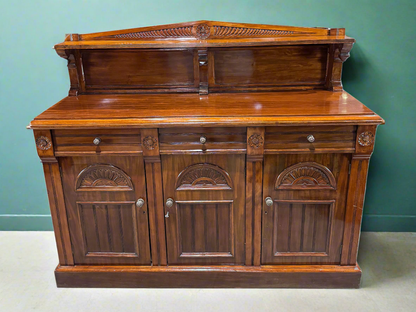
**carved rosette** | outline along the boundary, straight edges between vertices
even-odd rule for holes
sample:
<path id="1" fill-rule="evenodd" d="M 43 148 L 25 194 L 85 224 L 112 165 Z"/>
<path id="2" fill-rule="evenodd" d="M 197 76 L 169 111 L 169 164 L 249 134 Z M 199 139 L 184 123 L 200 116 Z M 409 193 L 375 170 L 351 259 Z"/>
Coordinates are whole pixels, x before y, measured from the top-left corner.
<path id="1" fill-rule="evenodd" d="M 250 147 L 258 148 L 264 144 L 264 140 L 262 136 L 258 134 L 254 134 L 250 136 L 248 140 L 248 145 L 249 143 Z"/>
<path id="2" fill-rule="evenodd" d="M 110 164 L 95 164 L 88 167 L 81 171 L 77 178 L 75 188 L 77 190 L 118 190 L 122 191 L 129 190 L 133 190 L 133 185 L 130 177 L 122 170 Z"/>
<path id="3" fill-rule="evenodd" d="M 210 27 L 206 24 L 199 24 L 196 28 L 196 34 L 197 38 L 202 39 L 207 39 L 210 35 Z"/>
<path id="4" fill-rule="evenodd" d="M 309 188 L 314 189 L 318 188 L 319 189 L 323 188 L 336 189 L 336 180 L 332 173 L 329 169 L 322 165 L 314 162 L 305 162 L 293 165 L 285 169 L 278 177 L 275 184 L 275 189 L 307 189 Z"/>
<path id="5" fill-rule="evenodd" d="M 157 145 L 157 139 L 152 136 L 147 136 L 142 140 L 143 144 L 143 145 L 146 149 L 151 150 L 155 149 Z"/>
<path id="6" fill-rule="evenodd" d="M 202 189 L 217 190 L 232 189 L 232 184 L 231 179 L 227 172 L 221 168 L 215 165 L 207 163 L 201 164 L 196 164 L 186 168 L 179 174 L 177 180 L 176 185 L 176 189 L 179 190 Z"/>
<path id="7" fill-rule="evenodd" d="M 374 135 L 373 133 L 369 131 L 366 131 L 362 133 L 358 136 L 358 143 L 362 146 L 369 146 L 373 144 L 374 142 Z"/>
<path id="8" fill-rule="evenodd" d="M 48 138 L 44 136 L 41 136 L 36 139 L 36 146 L 41 150 L 47 150 L 51 148 L 52 144 L 49 138 Z"/>

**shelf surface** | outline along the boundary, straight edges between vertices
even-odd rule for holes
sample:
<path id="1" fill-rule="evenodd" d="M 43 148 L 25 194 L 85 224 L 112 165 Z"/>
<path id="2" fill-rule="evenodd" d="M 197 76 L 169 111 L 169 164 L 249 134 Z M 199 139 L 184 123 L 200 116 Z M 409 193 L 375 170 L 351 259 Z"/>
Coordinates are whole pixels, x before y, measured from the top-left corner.
<path id="1" fill-rule="evenodd" d="M 345 92 L 315 91 L 266 92 L 260 93 L 216 93 L 202 96 L 194 93 L 180 94 L 111 94 L 68 96 L 38 116 L 31 122 L 30 127 L 34 129 L 81 128 L 128 128 L 137 127 L 150 128 L 180 126 L 274 126 L 295 125 L 374 124 L 383 124 L 384 120 L 352 96 Z"/>

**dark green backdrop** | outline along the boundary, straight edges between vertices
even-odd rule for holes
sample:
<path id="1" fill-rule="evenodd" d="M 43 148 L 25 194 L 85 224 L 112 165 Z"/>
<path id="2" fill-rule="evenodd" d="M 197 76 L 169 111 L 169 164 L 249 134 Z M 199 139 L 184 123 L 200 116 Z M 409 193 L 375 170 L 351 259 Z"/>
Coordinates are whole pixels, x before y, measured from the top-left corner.
<path id="1" fill-rule="evenodd" d="M 352 50 L 351 57 L 344 65 L 344 85 L 347 90 L 386 120 L 386 125 L 379 127 L 375 152 L 371 161 L 363 226 L 364 230 L 379 231 L 416 231 L 416 133 L 416 62 L 415 58 L 416 50 L 415 29 L 416 1 L 359 0 L 303 1 L 298 0 L 272 1 L 261 0 L 253 1 L 234 0 L 186 1 L 92 0 L 88 1 L 74 0 L 22 0 L 18 1 L 0 0 L 0 76 L 0 125 L 1 129 L 0 160 L 0 230 L 52 230 L 42 167 L 36 154 L 32 132 L 24 129 L 31 119 L 66 95 L 69 88 L 69 82 L 65 59 L 58 57 L 52 48 L 54 44 L 63 41 L 65 33 L 84 33 L 205 19 L 210 20 L 304 26 L 345 27 L 348 35 L 356 38 L 357 42 Z"/>

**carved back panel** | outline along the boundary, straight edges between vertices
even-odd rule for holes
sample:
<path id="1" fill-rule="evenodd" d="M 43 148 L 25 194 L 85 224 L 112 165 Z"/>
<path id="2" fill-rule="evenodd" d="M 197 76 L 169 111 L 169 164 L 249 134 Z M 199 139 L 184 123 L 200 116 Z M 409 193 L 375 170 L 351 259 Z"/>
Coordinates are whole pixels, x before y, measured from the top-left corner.
<path id="1" fill-rule="evenodd" d="M 71 82 L 70 95 L 100 93 L 197 92 L 204 94 L 211 92 L 266 91 L 301 89 L 320 89 L 341 90 L 341 64 L 348 58 L 354 39 L 345 36 L 345 29 L 316 28 L 232 23 L 209 21 L 192 22 L 87 34 L 73 34 L 67 35 L 64 42 L 54 46 L 58 54 L 67 59 Z"/>

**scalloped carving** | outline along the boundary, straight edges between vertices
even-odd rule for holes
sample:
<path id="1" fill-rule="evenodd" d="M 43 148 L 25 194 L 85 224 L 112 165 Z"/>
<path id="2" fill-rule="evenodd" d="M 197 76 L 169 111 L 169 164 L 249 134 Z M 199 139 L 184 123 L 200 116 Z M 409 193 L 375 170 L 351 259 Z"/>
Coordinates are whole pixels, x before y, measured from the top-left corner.
<path id="1" fill-rule="evenodd" d="M 193 26 L 188 27 L 168 28 L 164 29 L 147 31 L 128 33 L 123 34 L 119 34 L 112 36 L 108 36 L 110 37 L 120 39 L 142 39 L 147 38 L 145 39 L 158 38 L 175 38 L 190 37 L 194 37 L 193 32 L 192 34 Z"/>
<path id="2" fill-rule="evenodd" d="M 257 28 L 260 25 L 227 23 L 214 21 L 201 21 L 171 25 L 164 25 L 132 29 L 124 33 L 112 33 L 108 35 L 104 33 L 92 38 L 99 40 L 127 40 L 160 39 L 195 39 L 199 40 L 233 38 L 269 38 L 286 36 L 322 34 L 327 35 L 328 30 L 311 28 L 300 28 L 281 26 L 261 25 Z M 87 38 L 91 39 L 92 35 Z"/>
<path id="3" fill-rule="evenodd" d="M 320 164 L 313 162 L 303 162 L 291 166 L 287 168 L 280 174 L 276 180 L 275 187 L 277 189 L 299 190 L 304 189 L 336 189 L 336 180 L 334 176 L 330 170 L 326 167 Z"/>
<path id="4" fill-rule="evenodd" d="M 190 190 L 194 189 L 201 190 L 228 190 L 232 189 L 232 183 L 231 179 L 229 175 L 226 171 L 219 167 L 215 165 L 207 163 L 198 164 L 192 165 L 183 170 L 178 176 L 176 184 L 176 190 Z"/>
<path id="5" fill-rule="evenodd" d="M 95 164 L 88 167 L 81 171 L 77 178 L 75 188 L 78 191 L 124 191 L 133 190 L 133 185 L 130 177 L 122 170 L 110 164 Z"/>
<path id="6" fill-rule="evenodd" d="M 292 35 L 295 33 L 294 31 L 282 30 L 260 29 L 252 28 L 237 27 L 221 26 L 214 26 L 214 35 L 217 37 L 272 37 Z"/>

